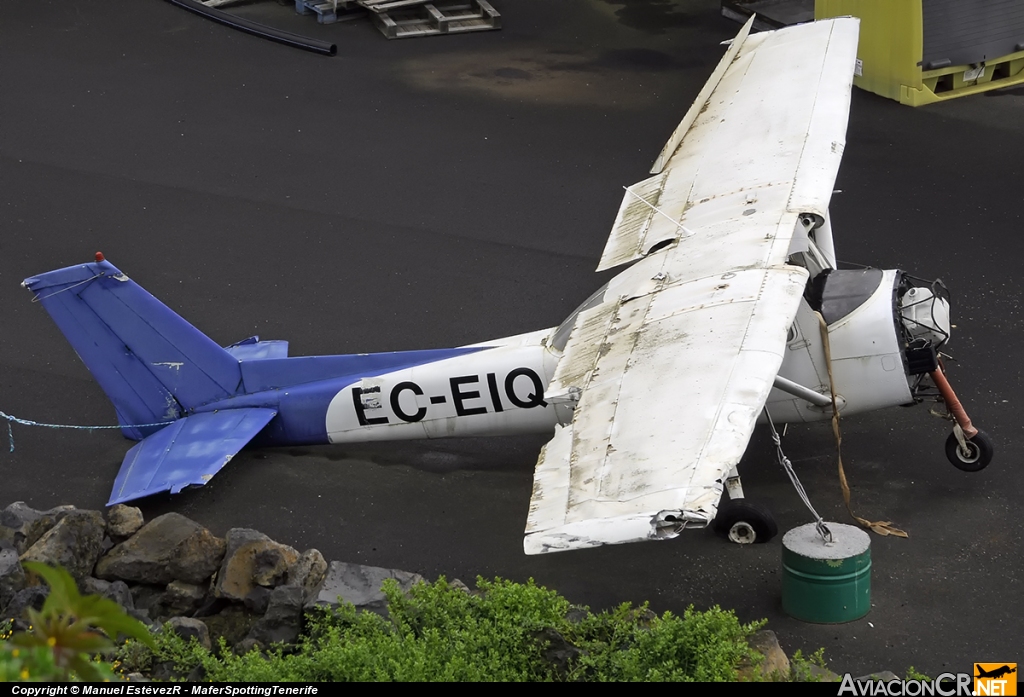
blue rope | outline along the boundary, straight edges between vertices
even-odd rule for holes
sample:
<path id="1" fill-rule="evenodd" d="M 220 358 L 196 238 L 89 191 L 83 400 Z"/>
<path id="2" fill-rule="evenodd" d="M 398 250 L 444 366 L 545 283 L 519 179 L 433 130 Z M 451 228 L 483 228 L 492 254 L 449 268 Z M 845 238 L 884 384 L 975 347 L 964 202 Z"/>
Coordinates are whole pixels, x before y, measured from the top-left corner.
<path id="1" fill-rule="evenodd" d="M 17 423 L 21 425 L 60 429 L 89 430 L 87 431 L 97 430 L 130 428 L 138 428 L 167 425 L 168 421 L 148 424 L 138 424 L 123 426 L 119 425 L 113 426 L 88 426 L 44 423 L 17 418 L 0 410 L 0 417 L 7 420 L 9 440 L 9 452 L 14 452 L 15 448 L 13 430 L 13 424 Z"/>

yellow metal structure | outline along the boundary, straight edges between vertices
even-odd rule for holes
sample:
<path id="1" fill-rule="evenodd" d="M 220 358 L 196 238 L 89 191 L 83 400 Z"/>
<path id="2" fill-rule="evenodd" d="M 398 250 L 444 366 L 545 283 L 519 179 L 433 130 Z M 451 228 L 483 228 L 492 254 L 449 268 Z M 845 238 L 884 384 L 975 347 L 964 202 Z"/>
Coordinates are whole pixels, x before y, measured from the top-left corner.
<path id="1" fill-rule="evenodd" d="M 1024 83 L 1024 50 L 985 61 L 984 65 L 950 65 L 930 70 L 922 69 L 923 40 L 922 0 L 815 0 L 815 19 L 854 15 L 861 19 L 857 69 L 853 83 L 863 89 L 911 106 L 918 106 L 985 91 Z"/>

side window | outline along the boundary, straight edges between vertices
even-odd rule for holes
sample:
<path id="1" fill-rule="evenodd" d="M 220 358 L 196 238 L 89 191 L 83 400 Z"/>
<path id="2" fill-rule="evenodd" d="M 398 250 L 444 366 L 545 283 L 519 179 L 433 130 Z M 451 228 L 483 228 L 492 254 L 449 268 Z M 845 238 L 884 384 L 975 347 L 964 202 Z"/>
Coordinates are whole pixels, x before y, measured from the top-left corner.
<path id="1" fill-rule="evenodd" d="M 831 265 L 827 262 L 813 241 L 809 239 L 807 250 L 793 253 L 789 258 L 789 263 L 795 265 L 808 269 L 811 278 L 813 278 L 826 269 L 830 269 Z"/>
<path id="2" fill-rule="evenodd" d="M 564 350 L 577 316 L 582 312 L 598 305 L 603 302 L 608 285 L 609 284 L 605 284 L 594 293 L 570 314 L 557 329 L 554 334 L 550 346 L 560 351 Z"/>

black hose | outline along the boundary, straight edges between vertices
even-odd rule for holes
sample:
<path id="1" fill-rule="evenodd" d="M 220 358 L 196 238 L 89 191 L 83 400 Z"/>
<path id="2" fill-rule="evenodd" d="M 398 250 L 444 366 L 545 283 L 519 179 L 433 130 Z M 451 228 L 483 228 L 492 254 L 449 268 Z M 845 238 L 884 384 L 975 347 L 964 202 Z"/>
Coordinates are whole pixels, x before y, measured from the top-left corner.
<path id="1" fill-rule="evenodd" d="M 196 0 L 167 0 L 173 4 L 228 26 L 257 36 L 275 41 L 294 47 L 330 56 L 336 55 L 337 49 L 335 44 L 290 33 L 251 21 L 207 6 Z"/>

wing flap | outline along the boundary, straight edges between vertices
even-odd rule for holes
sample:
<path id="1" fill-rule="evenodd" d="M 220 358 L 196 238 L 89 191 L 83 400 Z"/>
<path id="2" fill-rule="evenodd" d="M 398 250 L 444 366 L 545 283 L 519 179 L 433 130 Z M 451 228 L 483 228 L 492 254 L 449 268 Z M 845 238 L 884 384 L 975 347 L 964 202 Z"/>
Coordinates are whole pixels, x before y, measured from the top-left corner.
<path id="1" fill-rule="evenodd" d="M 783 358 L 787 332 L 795 316 L 807 277 L 805 269 L 784 266 L 767 269 L 750 269 L 673 285 L 656 292 L 608 304 L 615 310 L 593 308 L 590 319 L 581 314 L 578 325 L 605 314 L 607 335 L 596 351 L 588 345 L 589 368 L 561 372 L 556 389 L 571 391 L 565 380 L 577 376 L 580 397 L 571 426 L 559 429 L 540 456 L 524 546 L 528 554 L 673 537 L 684 527 L 707 525 L 715 516 L 725 474 L 740 460 Z M 587 362 L 572 354 L 575 345 L 571 338 L 562 361 Z"/>
<path id="2" fill-rule="evenodd" d="M 242 408 L 194 414 L 176 421 L 139 442 L 126 455 L 116 479 L 108 505 L 121 503 L 164 491 L 177 493 L 187 486 L 201 486 L 207 482 L 274 418 L 277 410 L 262 408 Z"/>

